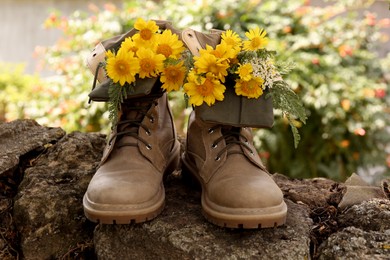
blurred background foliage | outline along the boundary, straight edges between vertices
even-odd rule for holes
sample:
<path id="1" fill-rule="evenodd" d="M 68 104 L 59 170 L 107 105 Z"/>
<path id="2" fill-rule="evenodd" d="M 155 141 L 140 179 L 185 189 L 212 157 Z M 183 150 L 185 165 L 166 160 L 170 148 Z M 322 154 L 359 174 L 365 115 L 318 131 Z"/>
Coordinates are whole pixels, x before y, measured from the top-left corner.
<path id="1" fill-rule="evenodd" d="M 93 75 L 86 69 L 85 58 L 99 41 L 130 30 L 136 18 L 170 20 L 178 30 L 188 27 L 201 31 L 206 31 L 212 28 L 223 29 L 232 29 L 241 34 L 255 24 L 265 28 L 271 40 L 268 48 L 278 51 L 277 59 L 281 61 L 292 61 L 296 63 L 296 68 L 287 80 L 302 99 L 308 115 L 307 125 L 298 126 L 302 138 L 298 148 L 294 149 L 291 132 L 285 119 L 276 111 L 275 124 L 272 129 L 256 129 L 255 134 L 255 143 L 262 158 L 271 172 L 279 172 L 295 178 L 317 177 L 321 176 L 344 181 L 351 173 L 359 171 L 365 174 L 371 169 L 379 169 L 381 177 L 390 175 L 389 136 L 390 114 L 389 105 L 390 55 L 379 57 L 376 50 L 389 39 L 379 31 L 385 27 L 389 27 L 390 19 L 377 19 L 376 14 L 365 11 L 374 1 L 355 1 L 349 0 L 329 1 L 326 6 L 315 6 L 304 0 L 265 0 L 237 1 L 233 0 L 195 1 L 168 0 L 155 2 L 151 1 L 127 1 L 121 7 L 107 3 L 102 9 L 91 3 L 88 12 L 77 11 L 67 17 L 54 10 L 44 22 L 44 27 L 63 31 L 63 35 L 54 46 L 39 47 L 38 53 L 45 66 L 55 71 L 55 76 L 44 79 L 24 74 L 22 66 L 0 65 L 0 121 L 8 121 L 18 118 L 32 118 L 45 125 L 60 126 L 68 131 L 101 131 L 108 133 L 109 126 L 105 103 L 87 103 Z M 186 108 L 182 93 L 178 92 L 169 95 L 179 134 L 185 136 L 187 117 L 191 108 Z"/>

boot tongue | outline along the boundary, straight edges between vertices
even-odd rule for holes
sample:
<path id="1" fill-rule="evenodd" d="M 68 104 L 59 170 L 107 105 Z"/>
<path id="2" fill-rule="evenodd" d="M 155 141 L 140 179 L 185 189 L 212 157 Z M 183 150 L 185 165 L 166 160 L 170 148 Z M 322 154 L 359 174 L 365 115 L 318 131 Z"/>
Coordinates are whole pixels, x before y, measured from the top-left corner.
<path id="1" fill-rule="evenodd" d="M 140 122 L 144 119 L 146 111 L 149 109 L 151 104 L 146 102 L 136 102 L 132 103 L 126 103 L 122 105 L 122 112 L 121 121 L 128 121 Z M 136 126 L 132 124 L 131 125 L 127 124 L 124 124 L 120 126 L 118 130 L 120 131 L 124 131 L 131 130 L 127 128 L 129 127 L 133 128 Z"/>
<path id="2" fill-rule="evenodd" d="M 130 143 L 137 144 L 137 138 L 134 136 L 138 136 L 138 131 L 140 126 L 147 112 L 150 108 L 153 102 L 148 101 L 144 101 L 132 102 L 127 100 L 122 106 L 122 113 L 120 121 L 118 125 L 117 133 L 126 132 L 132 134 L 128 134 L 121 136 L 117 139 L 119 144 L 128 144 Z"/>
<path id="3" fill-rule="evenodd" d="M 239 138 L 240 128 L 236 127 L 228 126 L 223 126 L 221 130 L 223 136 L 225 136 L 225 139 L 226 145 L 229 145 L 228 150 L 228 154 L 233 152 L 234 153 L 242 153 L 242 149 L 240 144 L 235 142 L 240 142 Z"/>

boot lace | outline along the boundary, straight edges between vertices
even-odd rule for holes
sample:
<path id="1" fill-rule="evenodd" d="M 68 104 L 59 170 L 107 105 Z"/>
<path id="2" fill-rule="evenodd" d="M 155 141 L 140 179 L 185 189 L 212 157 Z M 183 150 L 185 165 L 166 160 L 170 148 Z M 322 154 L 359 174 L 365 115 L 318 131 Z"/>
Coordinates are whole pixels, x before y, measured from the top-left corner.
<path id="1" fill-rule="evenodd" d="M 225 140 L 226 145 L 218 152 L 215 158 L 216 162 L 220 160 L 222 155 L 226 150 L 227 152 L 227 156 L 231 155 L 232 154 L 243 154 L 243 149 L 245 149 L 249 151 L 251 155 L 255 155 L 253 151 L 249 145 L 249 141 L 248 140 L 245 136 L 240 133 L 240 128 L 238 127 L 225 127 L 221 125 L 218 125 L 211 127 L 208 131 L 211 135 L 216 129 L 221 128 L 221 133 L 223 134 L 212 143 L 211 148 L 214 149 L 218 147 L 219 143 L 223 140 Z M 232 147 L 239 145 L 242 149 L 231 149 Z"/>
<path id="2" fill-rule="evenodd" d="M 153 115 L 149 112 L 148 112 L 153 104 L 156 105 L 158 104 L 157 99 L 161 97 L 163 93 L 157 93 L 155 94 L 150 94 L 146 97 L 138 98 L 134 100 L 125 100 L 122 105 L 125 111 L 121 118 L 116 125 L 117 129 L 117 133 L 112 136 L 109 141 L 109 144 L 111 144 L 114 138 L 117 137 L 116 147 L 119 148 L 126 146 L 138 146 L 137 142 L 129 142 L 123 141 L 119 143 L 118 142 L 120 139 L 126 136 L 134 137 L 135 139 L 140 141 L 145 145 L 148 150 L 152 150 L 152 145 L 150 144 L 144 139 L 138 135 L 138 131 L 140 127 L 144 129 L 147 135 L 151 136 L 151 130 L 142 122 L 146 116 L 152 124 L 155 120 Z M 125 118 L 129 112 L 134 113 L 130 118 Z"/>

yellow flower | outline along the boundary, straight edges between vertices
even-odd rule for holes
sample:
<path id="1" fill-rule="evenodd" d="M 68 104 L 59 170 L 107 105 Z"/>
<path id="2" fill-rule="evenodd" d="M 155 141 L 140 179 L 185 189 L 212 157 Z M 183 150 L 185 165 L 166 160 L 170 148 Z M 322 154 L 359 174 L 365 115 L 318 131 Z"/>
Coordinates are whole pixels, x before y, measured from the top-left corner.
<path id="1" fill-rule="evenodd" d="M 172 58 L 179 59 L 181 55 L 181 54 L 185 49 L 183 45 L 183 43 L 178 37 L 176 34 L 172 34 L 171 30 L 165 30 L 162 34 L 158 34 L 157 37 L 157 46 L 156 53 L 161 54 L 163 54 L 166 58 L 170 57 Z"/>
<path id="2" fill-rule="evenodd" d="M 134 41 L 133 41 L 131 37 L 127 37 L 121 44 L 121 47 L 120 48 L 128 52 L 131 52 L 129 51 L 136 53 L 138 49 L 138 45 L 137 47 Z"/>
<path id="3" fill-rule="evenodd" d="M 160 73 L 165 65 L 163 63 L 165 59 L 165 56 L 161 54 L 157 54 L 152 51 L 152 50 L 144 48 L 139 48 L 139 49 L 136 54 L 139 60 L 139 64 L 140 68 L 139 76 L 140 78 L 151 77 L 156 77 L 158 73 Z"/>
<path id="4" fill-rule="evenodd" d="M 106 69 L 108 77 L 115 83 L 119 82 L 122 87 L 126 83 L 131 83 L 135 81 L 135 77 L 136 73 L 138 73 L 140 66 L 137 58 L 135 58 L 133 53 L 119 50 L 115 56 L 111 51 L 106 52 L 107 58 L 107 62 Z"/>
<path id="5" fill-rule="evenodd" d="M 237 95 L 241 95 L 246 97 L 249 98 L 256 98 L 260 97 L 263 93 L 261 86 L 263 84 L 264 80 L 259 77 L 252 77 L 249 81 L 245 81 L 241 79 L 236 80 L 235 91 Z"/>
<path id="6" fill-rule="evenodd" d="M 139 47 L 144 47 L 151 46 L 156 43 L 155 42 L 155 38 L 157 34 L 156 34 L 159 28 L 156 23 L 155 21 L 149 20 L 151 21 L 146 21 L 141 18 L 138 18 L 134 25 L 134 28 L 138 30 L 139 32 L 133 35 L 132 38 L 136 43 Z"/>
<path id="7" fill-rule="evenodd" d="M 198 73 L 206 73 L 210 72 L 216 76 L 217 78 L 223 82 L 225 77 L 228 73 L 227 70 L 229 66 L 229 65 L 226 59 L 220 59 L 213 55 L 209 53 L 203 53 L 199 56 L 194 58 L 195 62 L 194 64 L 197 69 Z"/>
<path id="8" fill-rule="evenodd" d="M 189 97 L 189 103 L 192 105 L 199 106 L 203 104 L 203 102 L 210 106 L 214 104 L 216 100 L 221 101 L 225 98 L 223 94 L 226 88 L 212 73 L 208 73 L 204 76 L 197 75 L 195 71 L 191 71 L 188 76 L 188 82 L 183 86 L 186 93 Z"/>
<path id="9" fill-rule="evenodd" d="M 251 64 L 249 63 L 245 63 L 247 64 L 241 64 L 238 68 L 236 73 L 238 74 L 241 79 L 245 81 L 249 81 L 252 77 L 253 68 Z"/>
<path id="10" fill-rule="evenodd" d="M 253 29 L 251 29 L 245 33 L 248 39 L 243 42 L 244 45 L 243 50 L 250 51 L 254 51 L 265 48 L 265 47 L 268 43 L 268 37 L 266 37 L 266 31 L 257 27 Z"/>
<path id="11" fill-rule="evenodd" d="M 178 64 L 169 65 L 164 68 L 161 75 L 160 80 L 163 83 L 162 88 L 166 90 L 168 92 L 175 90 L 176 91 L 180 89 L 180 88 L 183 84 L 186 73 L 186 69 L 183 65 L 183 62 L 179 62 Z"/>
<path id="12" fill-rule="evenodd" d="M 228 30 L 221 34 L 222 41 L 238 52 L 241 50 L 242 41 L 238 34 L 237 33 L 232 31 L 233 30 Z"/>
<path id="13" fill-rule="evenodd" d="M 208 45 L 206 45 L 206 52 L 207 52 L 221 59 L 231 59 L 235 58 L 238 53 L 235 49 L 228 45 L 226 42 L 222 41 L 221 43 L 217 45 L 215 49 Z M 202 55 L 202 49 L 200 52 L 200 55 Z"/>

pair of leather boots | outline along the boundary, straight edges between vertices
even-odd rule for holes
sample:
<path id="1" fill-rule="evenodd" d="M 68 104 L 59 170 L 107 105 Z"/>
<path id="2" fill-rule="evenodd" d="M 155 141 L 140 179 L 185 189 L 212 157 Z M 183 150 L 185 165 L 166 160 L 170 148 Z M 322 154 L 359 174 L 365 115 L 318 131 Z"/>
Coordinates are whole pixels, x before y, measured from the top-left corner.
<path id="1" fill-rule="evenodd" d="M 180 168 L 191 174 L 200 182 L 202 190 L 201 201 L 203 215 L 211 222 L 221 227 L 253 229 L 279 226 L 286 222 L 287 208 L 281 191 L 263 165 L 253 144 L 251 128 L 230 123 L 208 121 L 201 117 L 201 110 L 195 108 L 189 118 L 185 150 L 181 155 L 180 143 L 177 138 L 173 117 L 168 102 L 167 94 L 161 91 L 160 85 L 155 82 L 149 94 L 141 95 L 129 95 L 122 105 L 120 119 L 110 134 L 99 168 L 93 177 L 84 196 L 83 203 L 85 215 L 91 221 L 106 224 L 119 224 L 140 223 L 153 219 L 163 210 L 165 202 L 165 194 L 163 177 Z M 204 34 L 191 30 L 180 32 L 180 37 L 194 55 L 206 44 L 216 45 L 218 38 L 216 33 Z"/>

